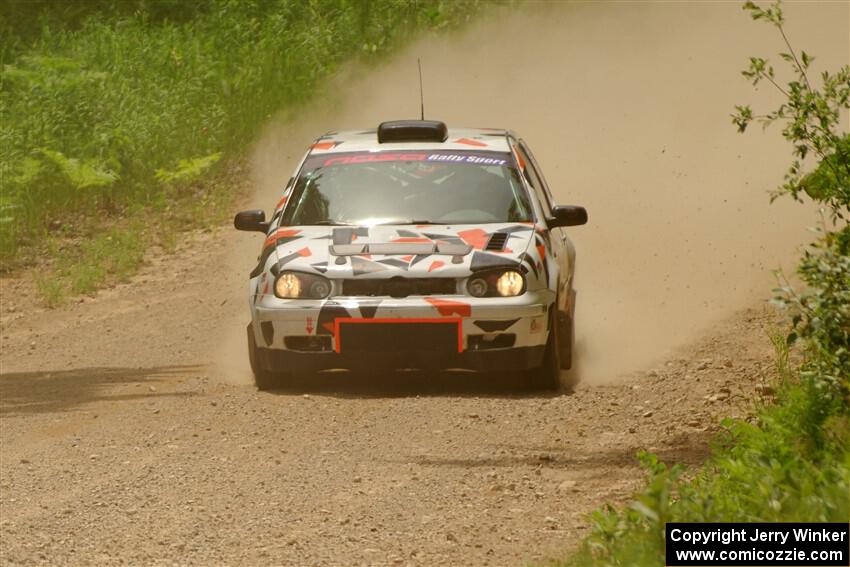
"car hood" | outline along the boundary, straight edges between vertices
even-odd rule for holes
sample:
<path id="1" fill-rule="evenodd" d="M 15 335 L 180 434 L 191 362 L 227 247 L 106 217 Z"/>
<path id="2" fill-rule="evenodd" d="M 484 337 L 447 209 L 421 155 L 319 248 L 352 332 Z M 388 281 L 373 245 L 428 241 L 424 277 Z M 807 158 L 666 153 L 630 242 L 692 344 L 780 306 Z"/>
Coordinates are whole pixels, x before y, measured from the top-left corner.
<path id="1" fill-rule="evenodd" d="M 295 270 L 321 273 L 333 279 L 357 277 L 373 278 L 408 277 L 463 277 L 478 271 L 503 267 L 519 267 L 534 236 L 534 223 L 500 223 L 468 225 L 397 225 L 361 226 L 303 226 L 281 227 L 267 237 L 264 250 L 265 265 L 275 274 L 285 270 Z"/>

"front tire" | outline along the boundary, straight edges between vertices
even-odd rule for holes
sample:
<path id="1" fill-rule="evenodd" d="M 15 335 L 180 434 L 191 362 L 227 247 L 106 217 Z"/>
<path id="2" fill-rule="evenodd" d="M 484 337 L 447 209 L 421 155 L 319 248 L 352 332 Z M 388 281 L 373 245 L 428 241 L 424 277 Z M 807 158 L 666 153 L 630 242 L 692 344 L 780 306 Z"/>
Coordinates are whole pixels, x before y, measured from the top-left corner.
<path id="1" fill-rule="evenodd" d="M 558 344 L 560 363 L 561 370 L 570 370 L 572 366 L 572 362 L 574 347 L 574 317 L 570 314 L 565 314 L 558 312 L 558 319 L 559 325 L 558 334 Z"/>
<path id="2" fill-rule="evenodd" d="M 533 390 L 552 391 L 557 391 L 561 386 L 560 376 L 561 372 L 560 351 L 558 337 L 558 328 L 556 312 L 557 308 L 557 303 L 552 309 L 549 319 L 549 333 L 541 366 L 528 371 L 528 384 Z"/>
<path id="3" fill-rule="evenodd" d="M 253 329 L 251 324 L 248 324 L 247 329 L 249 360 L 257 389 L 261 391 L 270 390 L 279 387 L 283 385 L 283 375 L 267 370 L 260 364 L 258 348 L 257 348 Z"/>
<path id="4" fill-rule="evenodd" d="M 578 372 L 574 368 L 575 338 L 575 317 L 576 295 L 575 290 L 570 290 L 570 296 L 569 311 L 565 313 L 558 312 L 559 325 L 559 332 L 560 368 L 564 371 L 561 376 L 561 388 L 567 392 L 573 392 L 578 381 Z"/>

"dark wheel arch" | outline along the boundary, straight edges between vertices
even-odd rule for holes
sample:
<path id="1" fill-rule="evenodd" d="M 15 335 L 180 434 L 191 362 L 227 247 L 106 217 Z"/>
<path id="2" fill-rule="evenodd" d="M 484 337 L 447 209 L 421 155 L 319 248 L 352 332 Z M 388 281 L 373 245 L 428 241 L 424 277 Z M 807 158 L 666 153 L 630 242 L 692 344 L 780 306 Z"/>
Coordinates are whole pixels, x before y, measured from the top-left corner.
<path id="1" fill-rule="evenodd" d="M 262 391 L 269 390 L 282 386 L 284 382 L 284 374 L 271 371 L 266 369 L 260 359 L 261 356 L 258 349 L 251 323 L 247 325 L 247 335 L 250 367 L 253 373 L 257 389 Z"/>

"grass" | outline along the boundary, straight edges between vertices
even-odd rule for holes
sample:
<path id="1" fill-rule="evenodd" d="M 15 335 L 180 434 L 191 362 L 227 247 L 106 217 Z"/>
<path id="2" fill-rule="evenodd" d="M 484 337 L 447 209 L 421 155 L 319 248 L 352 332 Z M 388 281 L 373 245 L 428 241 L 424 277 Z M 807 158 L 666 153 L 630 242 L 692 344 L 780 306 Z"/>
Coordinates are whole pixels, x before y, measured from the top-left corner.
<path id="1" fill-rule="evenodd" d="M 115 228 L 104 234 L 98 234 L 92 239 L 83 243 L 78 259 L 69 270 L 69 276 L 71 291 L 75 295 L 93 292 L 106 281 L 107 277 L 116 282 L 126 282 L 141 263 L 144 256 L 145 246 L 140 234 L 141 227 L 135 223 L 127 228 Z"/>
<path id="2" fill-rule="evenodd" d="M 54 277 L 37 273 L 34 276 L 34 282 L 38 293 L 41 298 L 44 305 L 50 308 L 55 308 L 65 303 L 67 293 L 64 283 L 60 280 Z"/>
<path id="3" fill-rule="evenodd" d="M 485 4 L 482 0 L 318 0 L 307 2 L 205 0 L 190 4 L 168 0 L 91 1 L 70 9 L 62 3 L 12 0 L 1 8 L 8 20 L 28 22 L 18 30 L 9 26 L 0 38 L 0 271 L 9 271 L 54 257 L 48 244 L 56 235 L 50 227 L 59 222 L 62 236 L 72 239 L 93 237 L 125 218 L 147 218 L 158 213 L 168 218 L 181 194 L 220 175 L 241 158 L 263 124 L 277 111 L 309 104 L 326 78 L 352 57 L 371 61 L 393 50 L 420 30 L 436 30 L 464 23 Z M 99 239 L 76 256 L 95 264 L 71 270 L 69 293 L 92 289 L 138 265 L 138 254 L 129 251 L 120 258 L 129 236 L 112 233 L 113 241 Z M 155 240 L 169 249 L 175 244 L 172 228 L 163 223 L 166 232 L 161 239 L 142 239 L 142 248 Z M 233 191 L 224 190 L 216 200 L 232 198 Z"/>
<path id="4" fill-rule="evenodd" d="M 665 564 L 664 528 L 666 522 L 849 522 L 850 515 L 850 420 L 840 409 L 823 402 L 816 378 L 802 376 L 796 371 L 787 370 L 780 375 L 776 403 L 763 405 L 754 423 L 727 420 L 725 433 L 716 439 L 713 455 L 692 480 L 684 480 L 681 467 L 662 464 L 651 454 L 639 456 L 648 474 L 647 486 L 629 507 L 617 510 L 609 506 L 594 513 L 591 519 L 592 532 L 573 556 L 550 564 L 566 567 L 638 566 L 661 566 Z M 784 336 L 779 342 L 779 358 L 786 357 Z"/>
<path id="5" fill-rule="evenodd" d="M 682 467 L 662 463 L 652 454 L 639 455 L 648 475 L 647 485 L 630 506 L 618 510 L 609 506 L 595 512 L 591 518 L 592 532 L 575 555 L 552 564 L 567 567 L 594 567 L 664 565 L 665 522 L 850 522 L 850 345 L 850 226 L 841 231 L 825 237 L 806 252 L 799 271 L 811 288 L 806 294 L 789 296 L 785 289 L 776 290 L 788 298 L 782 303 L 792 308 L 794 323 L 792 331 L 771 337 L 776 351 L 776 396 L 760 400 L 753 421 L 725 420 L 723 433 L 716 438 L 711 457 L 692 478 L 684 479 Z M 791 344 L 799 344 L 798 357 L 791 356 Z"/>
<path id="6" fill-rule="evenodd" d="M 742 75 L 754 85 L 771 85 L 783 95 L 782 103 L 772 111 L 753 111 L 749 105 L 736 106 L 732 122 L 742 134 L 751 122 L 783 124 L 782 135 L 792 146 L 792 161 L 774 198 L 785 193 L 799 200 L 803 194 L 819 204 L 833 222 L 818 228 L 819 238 L 803 252 L 797 271 L 806 288 L 798 291 L 785 280 L 775 291 L 774 302 L 787 311 L 790 325 L 787 334 L 775 336 L 777 397 L 761 404 L 753 422 L 726 420 L 724 434 L 717 439 L 711 457 L 690 482 L 682 477 L 682 467 L 666 465 L 647 453 L 641 456 L 649 481 L 630 507 L 619 510 L 608 507 L 593 514 L 592 532 L 575 555 L 556 564 L 566 566 L 664 565 L 666 522 L 850 522 L 850 226 L 847 222 L 850 203 L 850 138 L 841 119 L 850 108 L 850 66 L 844 66 L 834 73 L 823 71 L 817 77 L 809 67 L 814 57 L 793 47 L 784 31 L 785 19 L 780 0 L 764 8 L 749 0 L 741 6 L 753 19 L 775 27 L 786 46 L 780 57 L 793 78 L 783 89 L 769 60 L 752 56 Z M 810 153 L 818 155 L 818 163 L 811 169 L 802 164 Z M 802 363 L 792 364 L 791 345 L 798 345 Z"/>
<path id="7" fill-rule="evenodd" d="M 99 289 L 129 280 L 144 263 L 146 253 L 153 245 L 168 253 L 173 253 L 188 231 L 205 231 L 223 224 L 229 217 L 235 195 L 245 191 L 245 181 L 234 174 L 224 172 L 210 179 L 164 192 L 159 199 L 148 206 L 129 208 L 120 215 L 120 219 L 75 219 L 68 230 L 61 229 L 44 235 L 44 249 L 48 250 L 47 259 L 32 271 L 36 288 L 44 306 L 51 308 L 59 307 L 75 296 L 92 293 Z"/>

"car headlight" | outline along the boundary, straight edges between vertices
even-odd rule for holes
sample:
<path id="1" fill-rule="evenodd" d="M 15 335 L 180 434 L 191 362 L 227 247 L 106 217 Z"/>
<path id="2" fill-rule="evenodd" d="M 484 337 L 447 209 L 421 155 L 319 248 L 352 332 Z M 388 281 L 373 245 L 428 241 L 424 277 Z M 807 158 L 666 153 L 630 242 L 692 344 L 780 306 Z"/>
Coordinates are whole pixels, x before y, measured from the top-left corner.
<path id="1" fill-rule="evenodd" d="M 475 297 L 509 297 L 521 295 L 525 290 L 526 283 L 524 277 L 520 272 L 511 269 L 499 271 L 489 272 L 482 274 L 477 274 L 469 278 L 466 285 L 467 290 L 469 294 Z"/>
<path id="2" fill-rule="evenodd" d="M 295 272 L 282 272 L 276 279 L 274 287 L 275 295 L 280 298 L 287 299 L 323 299 L 330 295 L 332 287 L 329 280 L 319 275 Z"/>
<path id="3" fill-rule="evenodd" d="M 519 295 L 523 291 L 524 283 L 524 279 L 520 273 L 515 271 L 506 271 L 496 280 L 496 289 L 499 294 L 506 297 Z"/>

